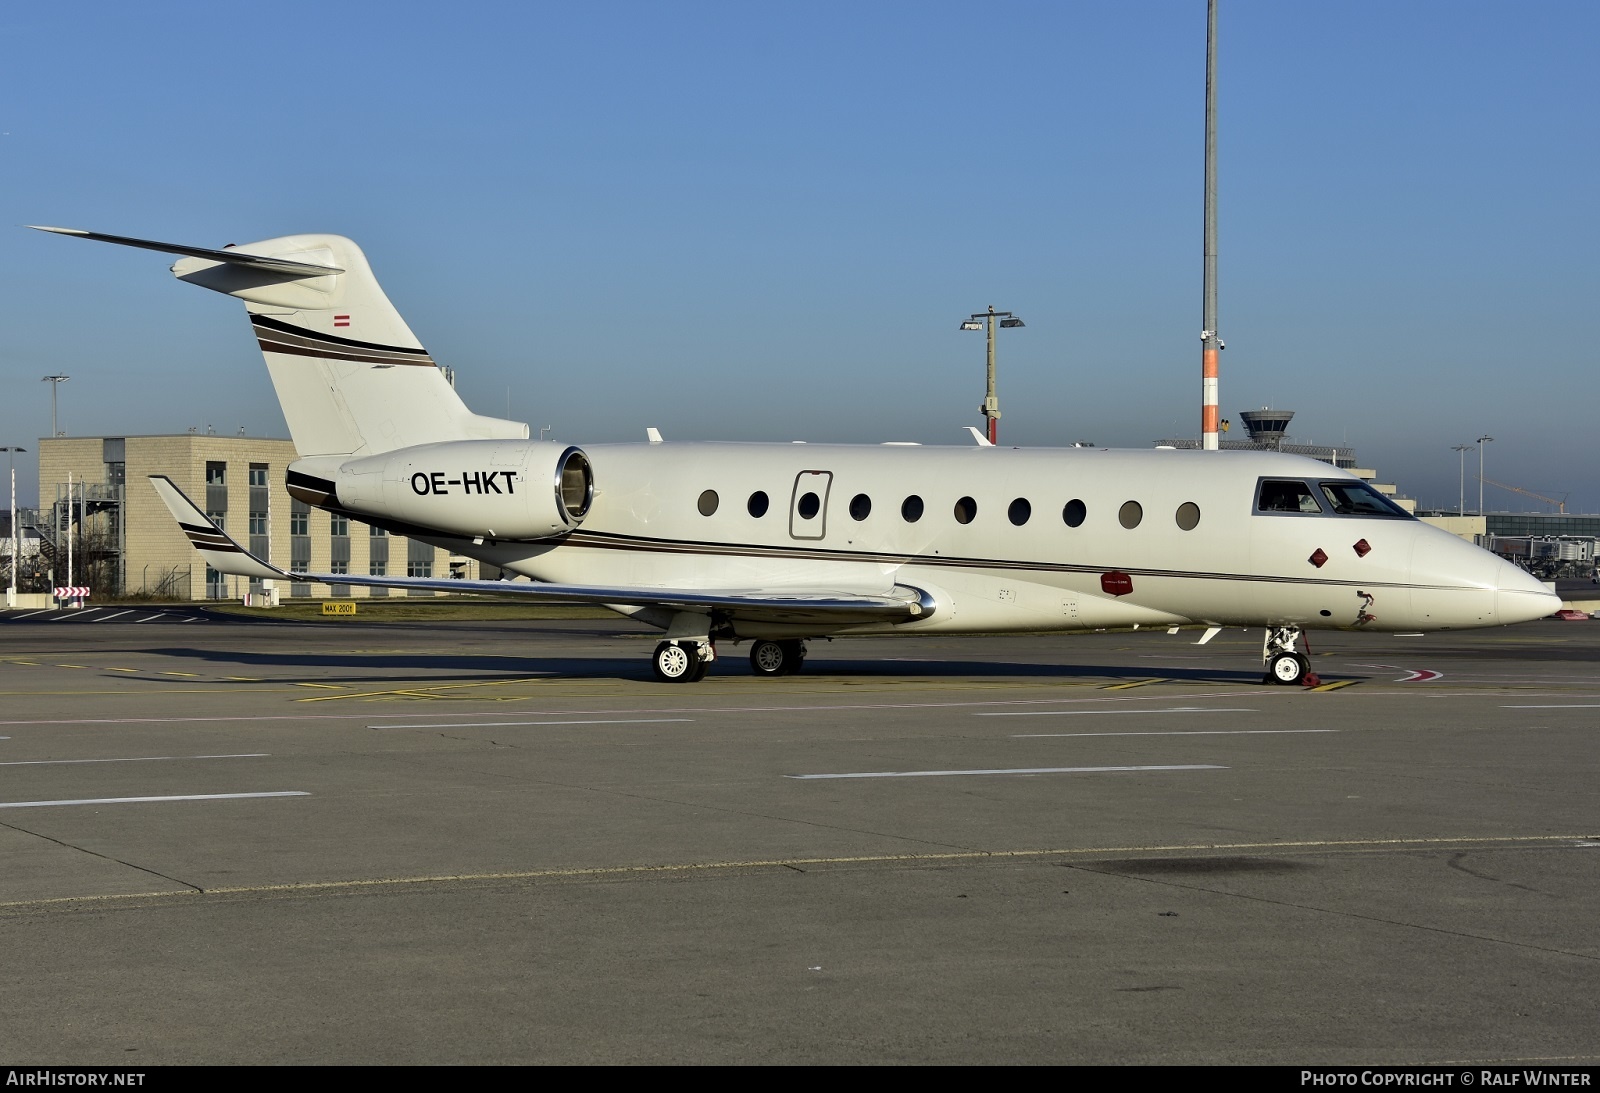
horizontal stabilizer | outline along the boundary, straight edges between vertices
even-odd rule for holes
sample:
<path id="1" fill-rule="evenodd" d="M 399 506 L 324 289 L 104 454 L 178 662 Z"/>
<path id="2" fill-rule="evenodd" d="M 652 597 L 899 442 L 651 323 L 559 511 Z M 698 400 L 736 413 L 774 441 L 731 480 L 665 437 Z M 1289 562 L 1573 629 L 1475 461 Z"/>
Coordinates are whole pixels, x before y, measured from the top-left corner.
<path id="1" fill-rule="evenodd" d="M 249 254 L 230 249 L 213 249 L 154 241 L 68 228 L 33 225 L 28 226 L 37 230 L 165 253 L 189 256 L 241 267 L 302 277 L 323 276 L 345 272 L 341 268 L 286 260 Z"/>
<path id="2" fill-rule="evenodd" d="M 243 549 L 208 517 L 167 476 L 151 475 L 149 481 L 212 570 L 231 575 L 333 585 L 386 587 L 446 592 L 520 596 L 550 602 L 652 607 L 680 611 L 726 611 L 730 616 L 785 622 L 824 622 L 833 626 L 931 618 L 936 606 L 934 599 L 920 589 L 898 585 L 883 594 L 819 588 L 741 589 L 680 589 L 657 587 L 622 587 L 445 578 L 402 578 L 282 571 Z"/>

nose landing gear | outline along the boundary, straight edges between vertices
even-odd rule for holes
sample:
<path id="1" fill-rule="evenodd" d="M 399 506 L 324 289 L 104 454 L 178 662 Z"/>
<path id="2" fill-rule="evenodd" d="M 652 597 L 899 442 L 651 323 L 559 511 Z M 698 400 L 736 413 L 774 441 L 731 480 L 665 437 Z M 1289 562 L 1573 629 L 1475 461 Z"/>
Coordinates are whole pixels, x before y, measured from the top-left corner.
<path id="1" fill-rule="evenodd" d="M 1263 682 L 1282 685 L 1310 684 L 1315 677 L 1311 675 L 1309 658 L 1295 649 L 1301 638 L 1301 628 L 1292 626 L 1281 626 L 1267 629 L 1263 647 L 1263 660 L 1267 670 Z"/>

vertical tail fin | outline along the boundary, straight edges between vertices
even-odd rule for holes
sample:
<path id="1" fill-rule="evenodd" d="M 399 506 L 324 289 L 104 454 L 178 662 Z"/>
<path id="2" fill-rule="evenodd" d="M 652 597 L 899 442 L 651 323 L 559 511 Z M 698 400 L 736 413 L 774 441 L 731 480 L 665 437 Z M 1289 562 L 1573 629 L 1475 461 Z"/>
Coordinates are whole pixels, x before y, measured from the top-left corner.
<path id="1" fill-rule="evenodd" d="M 419 444 L 470 439 L 524 439 L 530 434 L 526 424 L 472 414 L 383 292 L 358 245 L 345 237 L 320 234 L 294 235 L 216 250 L 61 228 L 40 228 L 52 232 L 185 256 L 170 268 L 178 279 L 244 300 L 295 446 L 300 455 L 370 455 Z"/>

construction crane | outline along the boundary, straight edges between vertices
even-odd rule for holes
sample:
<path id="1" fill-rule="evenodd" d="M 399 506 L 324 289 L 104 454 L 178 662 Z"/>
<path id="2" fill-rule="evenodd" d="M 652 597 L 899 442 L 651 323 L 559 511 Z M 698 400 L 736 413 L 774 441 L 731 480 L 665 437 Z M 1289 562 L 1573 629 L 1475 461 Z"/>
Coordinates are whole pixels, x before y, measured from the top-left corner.
<path id="1" fill-rule="evenodd" d="M 1570 493 L 1563 494 L 1559 499 L 1547 496 L 1532 490 L 1506 484 L 1481 476 L 1474 476 L 1481 482 L 1520 494 L 1527 495 L 1557 507 L 1558 513 L 1565 514 L 1565 502 Z"/>

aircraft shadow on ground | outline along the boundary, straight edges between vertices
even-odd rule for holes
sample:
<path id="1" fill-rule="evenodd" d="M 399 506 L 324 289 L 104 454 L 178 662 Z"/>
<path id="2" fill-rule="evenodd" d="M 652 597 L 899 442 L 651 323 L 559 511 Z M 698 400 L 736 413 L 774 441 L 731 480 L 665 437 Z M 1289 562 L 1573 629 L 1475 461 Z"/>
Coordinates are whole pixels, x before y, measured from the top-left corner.
<path id="1" fill-rule="evenodd" d="M 314 675 L 274 676 L 272 682 L 299 682 L 421 686 L 460 681 L 508 681 L 535 675 L 543 679 L 604 680 L 653 680 L 645 657 L 507 656 L 319 653 L 311 652 L 247 652 L 177 647 L 142 649 L 148 655 L 261 670 L 288 669 L 321 670 Z M 1155 660 L 1136 666 L 998 661 L 858 659 L 838 661 L 813 654 L 799 678 L 816 677 L 862 681 L 895 678 L 929 681 L 944 678 L 1032 681 L 1097 679 L 1121 681 L 1150 680 L 1210 684 L 1259 683 L 1262 670 L 1168 667 Z M 749 675 L 747 659 L 736 651 L 724 654 L 712 669 L 712 675 Z M 399 670 L 425 674 L 395 675 Z"/>

